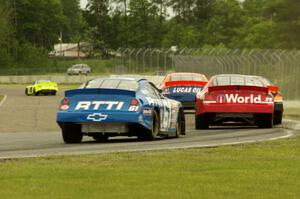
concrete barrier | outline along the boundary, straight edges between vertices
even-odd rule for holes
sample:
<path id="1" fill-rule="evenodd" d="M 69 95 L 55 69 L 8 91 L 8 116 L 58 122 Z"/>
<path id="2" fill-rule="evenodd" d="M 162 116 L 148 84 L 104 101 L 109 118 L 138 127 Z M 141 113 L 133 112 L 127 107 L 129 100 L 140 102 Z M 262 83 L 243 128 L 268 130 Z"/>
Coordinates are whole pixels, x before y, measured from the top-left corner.
<path id="1" fill-rule="evenodd" d="M 81 75 L 77 76 L 57 75 L 54 76 L 50 75 L 34 75 L 30 76 L 0 76 L 0 84 L 29 84 L 37 80 L 44 79 L 54 81 L 58 83 L 59 84 L 78 84 L 83 83 L 91 79 L 93 79 L 97 77 L 105 77 L 103 76 L 87 76 Z M 157 85 L 163 80 L 163 76 L 151 76 L 131 75 L 121 75 L 123 76 L 115 75 L 109 75 L 112 77 L 128 77 L 141 78 L 145 78 Z"/>
<path id="2" fill-rule="evenodd" d="M 97 77 L 98 76 L 82 76 L 84 75 L 79 76 L 55 75 L 56 76 L 46 75 L 36 75 L 38 76 L 32 75 L 34 76 L 0 76 L 0 84 L 29 84 L 37 80 L 44 79 L 54 81 L 60 84 L 73 84 L 82 83 L 90 79 Z"/>

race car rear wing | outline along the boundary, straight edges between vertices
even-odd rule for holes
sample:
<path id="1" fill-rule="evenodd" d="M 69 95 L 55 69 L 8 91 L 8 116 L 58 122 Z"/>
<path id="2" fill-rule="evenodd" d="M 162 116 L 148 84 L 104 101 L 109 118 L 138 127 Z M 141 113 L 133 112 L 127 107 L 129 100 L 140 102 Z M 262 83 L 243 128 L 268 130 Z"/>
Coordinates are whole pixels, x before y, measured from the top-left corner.
<path id="1" fill-rule="evenodd" d="M 65 96 L 67 97 L 71 97 L 77 95 L 92 95 L 96 94 L 105 95 L 122 95 L 130 97 L 136 97 L 136 93 L 135 91 L 119 89 L 112 89 L 94 88 L 87 88 L 83 89 L 77 89 L 65 91 Z"/>
<path id="2" fill-rule="evenodd" d="M 169 81 L 171 82 L 167 82 L 166 81 L 165 86 L 169 87 L 174 86 L 204 86 L 208 83 L 205 81 Z"/>
<path id="3" fill-rule="evenodd" d="M 269 93 L 269 88 L 256 86 L 247 86 L 231 85 L 227 85 L 225 86 L 212 86 L 208 88 L 208 92 L 229 90 L 241 90 L 258 91 L 266 93 Z"/>

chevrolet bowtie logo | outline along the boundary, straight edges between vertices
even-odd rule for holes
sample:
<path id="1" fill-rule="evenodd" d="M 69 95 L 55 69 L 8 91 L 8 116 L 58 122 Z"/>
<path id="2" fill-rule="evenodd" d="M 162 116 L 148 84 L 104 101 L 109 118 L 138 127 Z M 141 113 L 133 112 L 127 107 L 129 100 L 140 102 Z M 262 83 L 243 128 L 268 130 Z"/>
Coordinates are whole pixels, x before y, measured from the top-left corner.
<path id="1" fill-rule="evenodd" d="M 108 116 L 106 115 L 100 114 L 102 113 L 94 113 L 89 115 L 88 114 L 87 120 L 91 120 L 95 122 L 100 122 L 106 120 Z"/>

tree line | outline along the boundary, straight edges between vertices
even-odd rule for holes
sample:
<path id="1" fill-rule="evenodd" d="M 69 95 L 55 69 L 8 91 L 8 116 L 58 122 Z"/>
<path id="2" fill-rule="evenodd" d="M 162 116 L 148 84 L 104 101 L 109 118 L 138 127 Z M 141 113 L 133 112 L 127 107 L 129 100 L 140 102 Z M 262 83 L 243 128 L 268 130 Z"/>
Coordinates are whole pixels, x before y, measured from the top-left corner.
<path id="1" fill-rule="evenodd" d="M 64 43 L 70 42 L 87 41 L 91 43 L 96 51 L 103 54 L 108 49 L 116 49 L 120 47 L 137 48 L 168 48 L 172 46 L 192 48 L 211 47 L 238 48 L 263 48 L 300 49 L 300 0 L 169 0 L 89 0 L 86 9 L 80 9 L 79 0 L 0 0 L 0 67 L 25 65 L 38 66 L 42 63 L 46 65 L 48 61 L 47 54 L 59 40 L 61 35 Z"/>

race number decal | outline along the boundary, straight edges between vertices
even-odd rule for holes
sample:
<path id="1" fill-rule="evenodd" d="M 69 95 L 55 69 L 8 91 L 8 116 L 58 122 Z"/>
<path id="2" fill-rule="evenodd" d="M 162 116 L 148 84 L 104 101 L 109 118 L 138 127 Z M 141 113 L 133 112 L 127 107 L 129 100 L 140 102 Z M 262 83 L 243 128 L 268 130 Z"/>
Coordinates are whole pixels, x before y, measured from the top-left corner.
<path id="1" fill-rule="evenodd" d="M 119 110 L 123 108 L 124 102 L 114 101 L 81 101 L 76 105 L 75 110 L 99 110 L 101 107 L 101 109 L 112 110 L 112 109 Z"/>

